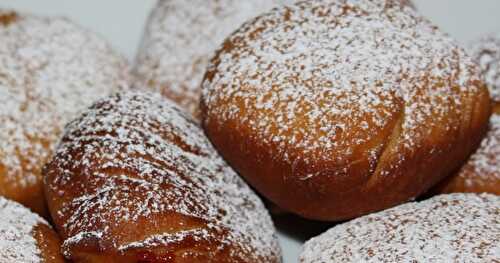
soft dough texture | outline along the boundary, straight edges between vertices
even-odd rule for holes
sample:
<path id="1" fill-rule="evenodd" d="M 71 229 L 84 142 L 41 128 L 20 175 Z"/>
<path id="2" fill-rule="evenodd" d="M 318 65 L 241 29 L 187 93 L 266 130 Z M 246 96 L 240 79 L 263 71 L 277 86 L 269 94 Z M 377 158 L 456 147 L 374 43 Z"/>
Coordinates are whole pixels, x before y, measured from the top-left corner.
<path id="1" fill-rule="evenodd" d="M 471 53 L 479 66 L 484 76 L 492 98 L 493 108 L 493 114 L 490 120 L 490 125 L 489 130 L 480 147 L 472 156 L 456 176 L 452 176 L 438 187 L 438 192 L 444 193 L 461 192 L 470 192 L 481 193 L 485 192 L 500 195 L 500 36 L 491 35 L 480 39 L 471 45 Z"/>
<path id="2" fill-rule="evenodd" d="M 209 60 L 213 53 L 226 37 L 248 20 L 279 5 L 295 2 L 292 0 L 161 0 L 153 10 L 149 20 L 134 70 L 139 82 L 137 86 L 160 92 L 177 103 L 195 117 L 199 119 L 199 105 L 202 80 Z"/>
<path id="3" fill-rule="evenodd" d="M 281 263 L 281 254 L 272 222 L 261 201 L 244 182 L 218 155 L 196 123 L 171 102 L 157 95 L 144 95 L 131 93 L 112 97 L 98 102 L 79 118 L 70 124 L 55 157 L 45 170 L 46 180 L 46 193 L 54 222 L 64 240 L 63 249 L 64 255 L 75 262 L 112 262 L 239 263 Z"/>
<path id="4" fill-rule="evenodd" d="M 0 10 L 0 195 L 19 202 L 40 214 L 48 215 L 44 201 L 41 174 L 42 167 L 49 158 L 65 124 L 81 110 L 89 106 L 96 100 L 117 90 L 127 81 L 127 65 L 125 59 L 113 51 L 110 46 L 99 37 L 65 19 L 59 18 L 45 18 Z"/>
<path id="5" fill-rule="evenodd" d="M 65 261 L 59 251 L 60 247 L 60 242 L 59 238 L 53 229 L 48 224 L 45 220 L 38 216 L 19 204 L 0 197 L 0 263 L 62 263 Z"/>
<path id="6" fill-rule="evenodd" d="M 424 202 L 406 204 L 375 214 L 370 215 L 339 225 L 306 243 L 300 258 L 300 263 L 378 262 L 463 262 L 471 263 L 494 262 L 500 261 L 500 197 L 492 195 L 455 194 L 438 196 Z"/>
<path id="7" fill-rule="evenodd" d="M 393 0 L 311 0 L 276 9 L 248 23 L 228 38 L 212 60 L 203 85 L 202 107 L 203 125 L 207 135 L 230 165 L 264 195 L 280 206 L 307 218 L 323 220 L 339 220 L 352 218 L 396 205 L 420 195 L 459 167 L 478 145 L 486 130 L 490 113 L 489 95 L 476 66 L 468 55 L 452 40 L 409 7 Z"/>

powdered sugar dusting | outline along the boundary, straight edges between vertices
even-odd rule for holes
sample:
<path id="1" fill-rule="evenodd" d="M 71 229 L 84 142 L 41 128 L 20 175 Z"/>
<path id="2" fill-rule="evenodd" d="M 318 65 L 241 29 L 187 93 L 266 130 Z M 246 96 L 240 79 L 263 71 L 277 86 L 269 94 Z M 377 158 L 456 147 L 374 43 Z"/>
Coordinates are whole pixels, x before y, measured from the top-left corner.
<path id="1" fill-rule="evenodd" d="M 100 38 L 65 19 L 57 18 L 45 18 L 6 12 L 10 18 L 8 22 L 0 23 L 0 169 L 5 183 L 20 188 L 40 183 L 40 171 L 43 164 L 51 154 L 51 149 L 57 140 L 65 123 L 80 110 L 88 106 L 94 101 L 125 85 L 127 68 L 126 61 L 118 55 Z"/>
<path id="2" fill-rule="evenodd" d="M 455 42 L 417 14 L 412 8 L 397 1 L 385 0 L 313 0 L 300 2 L 294 5 L 276 9 L 245 25 L 230 37 L 212 61 L 203 86 L 202 103 L 206 106 L 205 123 L 238 123 L 253 131 L 250 136 L 255 136 L 265 145 L 277 145 L 279 152 L 273 154 L 292 164 L 296 161 L 290 152 L 298 152 L 303 161 L 314 160 L 334 160 L 346 164 L 359 145 L 365 145 L 377 134 L 393 129 L 399 119 L 401 123 L 400 145 L 406 149 L 417 149 L 434 129 L 459 130 L 459 122 L 448 116 L 461 116 L 465 99 L 478 94 L 480 78 L 471 60 Z M 376 158 L 380 149 L 376 148 L 372 155 Z"/>
<path id="3" fill-rule="evenodd" d="M 458 175 L 465 179 L 466 186 L 483 186 L 480 184 L 488 184 L 498 182 L 500 182 L 500 115 L 494 113 L 490 119 L 490 125 L 489 130 L 482 142 L 478 150 L 473 154 L 468 162 L 461 170 Z"/>
<path id="4" fill-rule="evenodd" d="M 66 256 L 70 256 L 68 247 L 96 237 L 101 242 L 114 245 L 112 249 L 120 251 L 137 248 L 168 246 L 189 238 L 196 241 L 209 241 L 220 238 L 221 250 L 227 245 L 241 246 L 244 255 L 235 255 L 236 258 L 249 258 L 253 262 L 276 262 L 280 257 L 280 250 L 275 236 L 272 222 L 261 201 L 252 191 L 217 154 L 197 124 L 171 102 L 153 94 L 128 93 L 114 96 L 97 103 L 79 119 L 71 123 L 52 163 L 47 169 L 49 189 L 63 199 L 70 198 L 56 214 L 63 219 L 62 228 L 66 238 L 63 246 Z M 114 225 L 125 225 L 158 216 L 165 210 L 205 222 L 203 227 L 164 233 L 154 233 L 138 240 L 129 241 L 117 240 L 111 232 Z"/>
<path id="5" fill-rule="evenodd" d="M 366 216 L 338 226 L 306 243 L 300 259 L 302 263 L 347 262 L 468 262 L 472 263 L 500 261 L 500 196 L 489 195 L 455 194 L 438 196 L 424 202 L 407 204 L 382 212 Z"/>
<path id="6" fill-rule="evenodd" d="M 500 35 L 489 35 L 491 36 L 486 36 L 478 40 L 471 44 L 470 50 L 473 57 L 479 65 L 482 71 L 489 89 L 492 99 L 497 102 L 500 102 Z"/>
<path id="7" fill-rule="evenodd" d="M 138 86 L 161 92 L 178 103 L 190 112 L 195 114 L 198 110 L 202 79 L 211 55 L 227 36 L 234 31 L 246 21 L 278 5 L 294 2 L 290 0 L 254 0 L 250 1 L 232 0 L 163 0 L 158 2 L 150 18 L 137 61 L 135 72 L 141 82 Z"/>
<path id="8" fill-rule="evenodd" d="M 40 252 L 33 234 L 33 228 L 40 224 L 47 224 L 44 220 L 27 209 L 18 204 L 0 197 L 0 263 L 7 263 L 17 262 L 30 263 L 42 263 L 41 252 Z"/>

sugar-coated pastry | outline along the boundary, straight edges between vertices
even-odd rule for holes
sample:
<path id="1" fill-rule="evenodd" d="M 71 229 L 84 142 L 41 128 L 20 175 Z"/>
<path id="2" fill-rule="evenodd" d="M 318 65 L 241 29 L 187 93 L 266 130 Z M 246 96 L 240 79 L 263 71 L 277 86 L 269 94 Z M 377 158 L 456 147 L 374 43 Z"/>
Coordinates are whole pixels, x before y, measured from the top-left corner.
<path id="1" fill-rule="evenodd" d="M 335 227 L 323 234 L 307 242 L 300 257 L 300 263 L 323 263 L 360 262 L 373 263 L 388 262 L 463 262 L 471 263 L 500 262 L 500 197 L 495 195 L 453 194 L 440 196 L 418 203 L 411 203 L 403 205 L 381 212 L 362 217 Z"/>
<path id="2" fill-rule="evenodd" d="M 276 9 L 246 24 L 228 38 L 212 60 L 204 80 L 201 108 L 204 129 L 211 141 L 232 167 L 266 197 L 283 208 L 307 218 L 331 221 L 348 219 L 394 206 L 418 196 L 460 167 L 480 142 L 487 129 L 490 108 L 488 92 L 472 59 L 455 42 L 412 9 L 396 0 L 311 0 Z"/>
<path id="3" fill-rule="evenodd" d="M 496 35 L 492 34 L 481 38 L 470 45 L 470 52 L 478 65 L 484 76 L 489 89 L 492 100 L 496 103 L 500 103 L 500 34 Z"/>
<path id="4" fill-rule="evenodd" d="M 50 227 L 46 221 L 26 208 L 15 202 L 0 197 L 0 263 L 63 263 L 64 259 L 60 253 L 60 240 L 54 230 Z"/>
<path id="5" fill-rule="evenodd" d="M 471 157 L 469 161 L 461 168 L 457 175 L 451 177 L 438 186 L 437 191 L 442 193 L 465 192 L 470 192 L 481 193 L 485 192 L 500 195 L 500 36 L 491 35 L 482 38 L 474 42 L 471 46 L 471 53 L 483 74 L 491 96 L 493 107 L 493 114 L 490 119 L 490 125 L 489 130 L 480 147 Z"/>
<path id="6" fill-rule="evenodd" d="M 63 18 L 47 18 L 0 10 L 0 195 L 19 202 L 44 216 L 47 212 L 44 202 L 41 175 L 41 168 L 50 157 L 54 146 L 66 122 L 72 118 L 79 111 L 89 106 L 97 99 L 116 91 L 122 84 L 127 73 L 126 60 L 116 53 L 101 38 Z"/>
<path id="7" fill-rule="evenodd" d="M 201 83 L 210 57 L 223 40 L 245 22 L 278 5 L 295 2 L 292 0 L 253 0 L 249 1 L 235 0 L 160 0 L 154 9 L 148 22 L 134 71 L 140 84 L 137 86 L 160 92 L 177 103 L 197 118 L 199 118 L 199 105 L 201 90 Z"/>
<path id="8" fill-rule="evenodd" d="M 75 263 L 111 262 L 218 263 L 281 263 L 281 253 L 275 234 L 273 224 L 261 201 L 244 182 L 218 155 L 195 121 L 171 102 L 158 95 L 129 93 L 101 100 L 69 125 L 55 156 L 46 168 L 46 192 L 50 210 L 63 241 L 63 254 Z"/>
<path id="9" fill-rule="evenodd" d="M 457 174 L 452 176 L 441 183 L 433 192 L 442 193 L 490 193 L 500 195 L 500 112 L 493 114 L 490 119 L 490 124 L 489 129 L 479 148 L 470 158 Z"/>

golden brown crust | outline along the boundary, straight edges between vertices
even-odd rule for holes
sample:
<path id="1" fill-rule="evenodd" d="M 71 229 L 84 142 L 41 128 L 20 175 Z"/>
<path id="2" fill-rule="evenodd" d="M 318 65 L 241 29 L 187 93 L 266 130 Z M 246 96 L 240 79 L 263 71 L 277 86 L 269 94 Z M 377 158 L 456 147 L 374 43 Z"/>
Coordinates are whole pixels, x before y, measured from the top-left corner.
<path id="1" fill-rule="evenodd" d="M 472 56 L 482 72 L 490 93 L 493 105 L 493 115 L 490 119 L 490 124 L 488 132 L 482 142 L 480 147 L 471 157 L 468 161 L 457 173 L 446 180 L 435 189 L 432 193 L 459 193 L 463 192 L 478 193 L 490 193 L 500 195 L 500 92 L 500 36 L 488 35 L 473 42 L 470 48 Z"/>
<path id="2" fill-rule="evenodd" d="M 31 209 L 31 210 L 45 218 L 48 218 L 49 216 L 44 196 L 42 179 L 39 177 L 41 174 L 40 168 L 46 163 L 42 160 L 39 160 L 38 166 L 36 170 L 30 169 L 31 165 L 27 165 L 22 168 L 24 172 L 28 173 L 32 173 L 38 175 L 35 182 L 32 183 L 32 184 L 21 187 L 17 184 L 12 184 L 12 181 L 5 176 L 0 176 L 0 196 L 4 196 L 16 201 Z M 0 162 L 0 174 L 7 174 L 7 168 Z M 15 175 L 17 177 L 23 177 L 21 172 Z M 52 151 L 48 149 L 44 149 L 48 152 Z"/>
<path id="3" fill-rule="evenodd" d="M 500 107 L 496 106 L 493 114 L 490 119 L 490 125 L 487 133 L 480 146 L 476 151 L 460 170 L 454 175 L 448 178 L 437 186 L 432 192 L 435 193 L 488 193 L 500 195 Z"/>
<path id="4" fill-rule="evenodd" d="M 343 220 L 390 207 L 420 195 L 462 164 L 480 141 L 486 129 L 490 112 L 488 92 L 471 60 L 458 45 L 409 8 L 401 6 L 397 1 L 350 1 L 326 2 L 312 0 L 289 7 L 277 9 L 248 23 L 228 39 L 215 56 L 205 78 L 201 109 L 205 131 L 218 150 L 233 167 L 266 197 L 288 210 L 308 218 L 322 220 Z"/>
<path id="5" fill-rule="evenodd" d="M 2 12 L 0 9 L 0 24 L 3 26 L 7 26 L 12 23 L 13 23 L 19 18 L 16 12 L 11 11 L 7 12 Z"/>
<path id="6" fill-rule="evenodd" d="M 83 108 L 88 106 L 96 100 L 126 86 L 128 71 L 126 60 L 118 54 L 101 38 L 66 19 L 55 17 L 43 17 L 0 10 L 0 166 L 0 195 L 19 202 L 41 215 L 47 218 L 48 212 L 44 199 L 41 173 L 42 167 L 49 159 L 66 123 Z"/>
<path id="7" fill-rule="evenodd" d="M 153 94 L 130 93 L 113 96 L 97 103 L 79 118 L 70 124 L 54 158 L 45 168 L 46 182 L 45 189 L 51 213 L 55 224 L 64 240 L 63 249 L 64 255 L 75 262 L 170 262 L 279 263 L 281 255 L 271 220 L 262 203 L 246 184 L 237 176 L 217 154 L 198 126 L 171 102 Z"/>
<path id="8" fill-rule="evenodd" d="M 40 258 L 41 256 L 42 263 L 64 263 L 65 261 L 60 251 L 61 246 L 61 242 L 59 237 L 54 230 L 47 225 L 43 224 L 40 224 L 33 229 L 33 235 L 36 241 L 41 253 Z"/>
<path id="9" fill-rule="evenodd" d="M 439 193 L 443 194 L 448 193 L 489 193 L 493 194 L 500 195 L 500 181 L 498 178 L 498 173 L 484 174 L 477 174 L 473 169 L 475 168 L 469 166 L 462 168 L 462 169 L 459 175 L 451 177 L 442 182 L 436 189 L 438 189 L 432 193 Z"/>

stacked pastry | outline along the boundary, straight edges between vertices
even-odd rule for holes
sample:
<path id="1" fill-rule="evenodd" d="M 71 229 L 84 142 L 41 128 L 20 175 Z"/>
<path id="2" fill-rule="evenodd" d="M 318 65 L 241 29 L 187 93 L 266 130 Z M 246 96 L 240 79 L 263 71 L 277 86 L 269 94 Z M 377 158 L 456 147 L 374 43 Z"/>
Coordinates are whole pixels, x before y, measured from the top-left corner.
<path id="1" fill-rule="evenodd" d="M 160 0 L 151 15 L 131 79 L 126 61 L 100 38 L 65 19 L 38 17 L 0 11 L 0 122 L 0 195 L 24 204 L 53 222 L 54 227 L 21 205 L 0 197 L 0 262 L 87 262 L 266 263 L 283 262 L 271 216 L 252 188 L 284 210 L 307 219 L 335 222 L 350 219 L 306 243 L 300 261 L 304 263 L 360 262 L 500 262 L 500 205 L 498 171 L 498 80 L 500 76 L 500 41 L 484 40 L 469 54 L 417 12 L 408 0 L 310 0 L 306 1 Z M 428 191 L 445 193 L 420 202 L 407 202 L 424 196 Z"/>
<path id="2" fill-rule="evenodd" d="M 0 47 L 1 120 L 6 124 L 1 127 L 0 195 L 23 203 L 46 217 L 46 205 L 50 208 L 52 219 L 63 243 L 46 222 L 19 205 L 6 201 L 5 209 L 0 210 L 0 262 L 63 262 L 63 257 L 74 262 L 281 262 L 281 253 L 271 219 L 259 198 L 216 153 L 198 125 L 171 102 L 155 95 L 143 94 L 127 94 L 104 98 L 119 91 L 124 92 L 130 83 L 127 62 L 100 38 L 65 19 L 37 17 L 2 11 L 0 18 L 0 32 L 3 41 Z M 44 163 L 45 187 L 43 192 L 41 172 Z M 66 124 L 65 136 L 60 138 Z M 60 144 L 56 152 L 55 145 L 59 140 Z"/>

